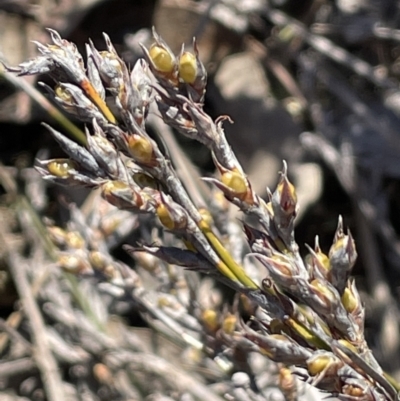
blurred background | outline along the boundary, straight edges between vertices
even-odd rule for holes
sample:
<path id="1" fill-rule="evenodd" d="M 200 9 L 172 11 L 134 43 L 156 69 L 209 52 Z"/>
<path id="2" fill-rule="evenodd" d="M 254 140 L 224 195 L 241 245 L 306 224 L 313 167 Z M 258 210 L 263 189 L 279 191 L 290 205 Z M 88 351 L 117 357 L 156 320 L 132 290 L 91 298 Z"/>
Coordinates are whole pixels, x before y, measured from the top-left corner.
<path id="1" fill-rule="evenodd" d="M 274 188 L 284 159 L 288 162 L 290 178 L 298 190 L 300 209 L 296 230 L 298 243 L 304 252 L 304 244 L 314 245 L 314 238 L 318 233 L 321 249 L 328 252 L 340 214 L 355 237 L 359 258 L 353 273 L 366 305 L 366 336 L 382 367 L 400 378 L 399 324 L 400 240 L 400 3 L 396 0 L 158 0 L 0 0 L 0 58 L 7 66 L 14 66 L 35 56 L 37 47 L 31 41 L 50 42 L 45 28 L 52 28 L 77 45 L 81 53 L 90 37 L 98 49 L 105 49 L 102 33 L 106 31 L 123 60 L 132 66 L 141 55 L 140 42 L 148 46 L 152 41 L 151 30 L 153 26 L 177 54 L 183 43 L 190 46 L 195 35 L 209 77 L 204 109 L 214 118 L 227 114 L 234 122 L 224 124 L 228 139 L 250 178 L 255 190 L 265 196 L 267 187 Z M 61 157 L 62 151 L 40 123 L 44 121 L 62 130 L 52 119 L 47 108 L 35 101 L 20 85 L 37 87 L 37 77 L 16 78 L 0 67 L 0 333 L 19 306 L 19 298 L 9 273 L 4 243 L 16 253 L 27 255 L 29 242 L 20 226 L 15 205 L 17 194 L 23 194 L 33 205 L 39 216 L 46 216 L 62 226 L 68 219 L 65 203 L 71 201 L 80 206 L 87 196 L 87 191 L 45 186 L 32 167 L 36 157 Z M 213 174 L 210 154 L 197 143 L 177 136 L 182 148 L 204 175 Z M 12 385 L 21 393 L 20 384 L 25 382 L 25 397 L 42 399 L 25 381 L 35 375 L 29 370 L 3 382 L 0 375 L 0 391 Z M 146 325 L 127 314 L 132 325 Z M 2 356 L 6 349 L 0 341 Z"/>

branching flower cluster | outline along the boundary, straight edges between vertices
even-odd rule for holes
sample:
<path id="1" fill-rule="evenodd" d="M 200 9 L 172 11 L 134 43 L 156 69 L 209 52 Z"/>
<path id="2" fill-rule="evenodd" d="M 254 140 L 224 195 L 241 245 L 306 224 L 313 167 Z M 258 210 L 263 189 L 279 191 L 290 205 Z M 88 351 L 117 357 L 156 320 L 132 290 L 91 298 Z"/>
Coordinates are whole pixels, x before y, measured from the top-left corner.
<path id="1" fill-rule="evenodd" d="M 395 400 L 398 396 L 374 358 L 364 338 L 364 309 L 354 282 L 349 277 L 357 256 L 354 241 L 350 232 L 345 233 L 341 217 L 328 255 L 322 252 L 317 237 L 313 248 L 308 247 L 308 257 L 302 259 L 294 234 L 294 222 L 298 207 L 295 189 L 288 179 L 285 163 L 277 188 L 264 200 L 255 193 L 225 137 L 223 123 L 228 117 L 221 117 L 214 121 L 202 110 L 207 78 L 194 41 L 190 51 L 183 49 L 177 57 L 154 31 L 154 44 L 148 49 L 143 47 L 144 59 L 138 60 L 131 72 L 118 55 L 109 38 L 105 35 L 106 51 L 98 51 L 91 42 L 87 46 L 86 67 L 75 45 L 61 38 L 57 32 L 50 30 L 52 45 L 37 44 L 40 56 L 12 70 L 21 75 L 48 73 L 56 82 L 55 88 L 42 84 L 57 104 L 67 112 L 87 124 L 85 146 L 77 144 L 52 128 L 48 128 L 69 158 L 37 161 L 37 169 L 44 178 L 54 183 L 99 188 L 104 199 L 119 209 L 131 212 L 134 216 L 145 213 L 155 216 L 162 227 L 181 241 L 182 247 L 151 244 L 126 248 L 140 264 L 147 265 L 146 254 L 154 256 L 169 265 L 176 265 L 211 276 L 236 290 L 254 316 L 248 324 L 241 323 L 236 309 L 219 311 L 209 307 L 190 317 L 190 302 L 179 297 L 179 292 L 173 292 L 162 302 L 176 306 L 177 315 L 166 318 L 153 311 L 153 316 L 161 319 L 188 342 L 206 350 L 195 337 L 186 335 L 181 326 L 198 333 L 202 326 L 207 333 L 208 345 L 218 343 L 224 349 L 240 349 L 248 353 L 258 352 L 288 367 L 291 371 L 282 370 L 281 375 L 296 373 L 320 389 L 337 395 L 342 400 Z M 211 209 L 192 200 L 168 157 L 146 130 L 146 121 L 151 103 L 156 103 L 162 121 L 178 132 L 205 145 L 211 152 L 218 176 L 203 179 L 223 193 L 224 198 L 259 223 L 258 228 L 242 223 L 251 251 L 245 260 L 239 260 L 222 240 L 220 224 Z M 50 233 L 60 248 L 59 264 L 68 271 L 76 273 L 100 271 L 108 281 L 121 287 L 128 286 L 142 307 L 150 308 L 140 279 L 127 280 L 133 273 L 114 262 L 102 247 L 87 246 L 91 233 L 70 233 L 51 226 Z M 244 263 L 263 266 L 263 277 L 244 269 Z"/>

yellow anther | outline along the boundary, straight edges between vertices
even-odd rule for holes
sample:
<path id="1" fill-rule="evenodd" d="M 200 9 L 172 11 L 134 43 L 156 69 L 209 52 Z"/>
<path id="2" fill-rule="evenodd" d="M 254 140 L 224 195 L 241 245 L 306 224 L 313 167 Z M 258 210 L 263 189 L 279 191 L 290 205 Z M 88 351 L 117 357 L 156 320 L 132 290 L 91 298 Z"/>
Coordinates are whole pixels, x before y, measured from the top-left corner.
<path id="1" fill-rule="evenodd" d="M 218 315 L 216 311 L 212 309 L 207 309 L 202 312 L 201 318 L 203 322 L 206 327 L 210 332 L 214 332 L 218 329 L 219 325 L 218 320 Z"/>
<path id="2" fill-rule="evenodd" d="M 75 163 L 67 159 L 58 159 L 60 160 L 55 160 L 50 162 L 47 166 L 48 171 L 53 175 L 60 178 L 65 178 L 69 176 L 70 175 L 70 171 L 74 169 L 75 167 Z"/>
<path id="3" fill-rule="evenodd" d="M 331 364 L 333 360 L 331 356 L 327 355 L 320 355 L 308 361 L 307 362 L 308 371 L 311 376 L 314 376 L 322 372 Z"/>
<path id="4" fill-rule="evenodd" d="M 188 52 L 184 52 L 181 56 L 179 60 L 179 77 L 185 82 L 189 84 L 191 84 L 195 82 L 197 75 L 197 63 L 196 56 L 193 54 Z"/>
<path id="5" fill-rule="evenodd" d="M 73 99 L 69 91 L 59 85 L 58 84 L 55 88 L 55 94 L 63 101 L 67 103 L 72 103 L 73 101 Z"/>
<path id="6" fill-rule="evenodd" d="M 356 309 L 358 305 L 358 301 L 357 299 L 352 292 L 348 287 L 346 287 L 341 298 L 342 303 L 345 308 L 347 312 L 351 313 L 352 312 Z"/>
<path id="7" fill-rule="evenodd" d="M 174 229 L 176 224 L 172 218 L 170 213 L 168 209 L 165 204 L 161 204 L 156 208 L 156 213 L 160 221 L 163 226 L 170 230 Z"/>
<path id="8" fill-rule="evenodd" d="M 128 148 L 131 155 L 137 162 L 146 164 L 151 162 L 153 157 L 153 147 L 149 139 L 142 137 L 138 135 L 132 135 L 127 138 Z"/>
<path id="9" fill-rule="evenodd" d="M 226 186 L 232 190 L 235 194 L 240 195 L 246 194 L 248 190 L 247 181 L 244 176 L 240 173 L 235 171 L 228 171 L 224 173 L 223 173 L 221 178 L 221 182 Z"/>
<path id="10" fill-rule="evenodd" d="M 149 52 L 150 57 L 153 63 L 154 68 L 158 71 L 164 73 L 170 73 L 174 70 L 175 64 L 175 59 L 173 55 L 165 48 L 156 44 L 153 44 L 150 49 Z"/>
<path id="11" fill-rule="evenodd" d="M 128 188 L 128 185 L 125 183 L 121 181 L 109 181 L 102 185 L 102 192 L 104 196 L 108 196 L 114 192 L 119 190 L 123 190 Z"/>

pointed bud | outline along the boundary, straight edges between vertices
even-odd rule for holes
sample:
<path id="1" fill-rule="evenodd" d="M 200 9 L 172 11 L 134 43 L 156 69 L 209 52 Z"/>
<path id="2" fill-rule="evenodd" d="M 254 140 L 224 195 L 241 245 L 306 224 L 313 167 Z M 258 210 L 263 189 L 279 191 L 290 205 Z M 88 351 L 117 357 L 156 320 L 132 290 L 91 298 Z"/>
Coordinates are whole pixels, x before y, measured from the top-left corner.
<path id="1" fill-rule="evenodd" d="M 329 278 L 331 282 L 338 290 L 342 295 L 347 283 L 348 278 L 357 258 L 357 254 L 354 241 L 349 230 L 346 236 L 343 231 L 343 222 L 341 217 L 340 217 L 333 244 L 329 252 L 329 256 L 331 268 L 329 275 Z"/>
<path id="2" fill-rule="evenodd" d="M 138 124 L 141 128 L 144 124 L 144 119 L 147 114 L 148 109 L 153 97 L 152 94 L 153 91 L 152 84 L 150 77 L 149 66 L 144 59 L 139 59 L 132 70 L 130 76 L 132 87 L 137 91 L 138 95 L 138 100 L 136 108 L 132 110 L 133 117 Z"/>
<path id="3" fill-rule="evenodd" d="M 96 57 L 93 53 L 92 46 L 94 47 L 91 42 L 90 46 L 89 43 L 85 45 L 87 57 L 87 74 L 90 81 L 102 100 L 104 100 L 106 96 L 104 86 L 100 76 L 100 74 L 95 61 Z"/>
<path id="4" fill-rule="evenodd" d="M 131 72 L 131 81 L 138 91 L 141 99 L 144 104 L 145 105 L 149 104 L 151 100 L 152 86 L 151 78 L 150 77 L 149 66 L 145 60 L 141 58 L 137 60 L 134 67 Z"/>
<path id="5" fill-rule="evenodd" d="M 315 238 L 315 243 L 314 247 L 315 255 L 317 258 L 319 267 L 323 269 L 325 271 L 329 271 L 330 269 L 330 262 L 328 256 L 322 252 L 322 251 L 319 244 L 319 238 L 317 235 Z"/>
<path id="6" fill-rule="evenodd" d="M 103 34 L 108 50 L 102 51 L 98 51 L 95 47 L 92 41 L 89 41 L 89 45 L 87 45 L 88 53 L 88 58 L 96 67 L 97 73 L 95 73 L 96 81 L 98 74 L 104 82 L 106 87 L 110 90 L 112 90 L 117 93 L 123 83 L 123 71 L 126 67 L 120 58 L 112 45 L 110 38 L 105 34 Z M 104 101 L 103 90 L 100 90 L 99 95 Z"/>
<path id="7" fill-rule="evenodd" d="M 306 256 L 305 260 L 310 270 L 310 275 L 315 278 L 326 279 L 328 275 L 330 268 L 330 262 L 328 257 L 322 252 L 318 242 L 318 236 L 316 236 L 314 250 L 306 244 L 306 246 L 310 253 Z"/>
<path id="8" fill-rule="evenodd" d="M 284 164 L 284 168 L 279 182 L 276 189 L 272 195 L 271 202 L 273 213 L 273 218 L 276 229 L 284 242 L 290 250 L 294 244 L 294 220 L 297 214 L 297 197 L 295 187 L 290 182 L 287 177 L 287 166 L 285 161 Z"/>
<path id="9" fill-rule="evenodd" d="M 285 161 L 284 163 L 284 168 L 281 174 L 281 178 L 279 182 L 275 191 L 272 196 L 272 205 L 275 215 L 282 215 L 282 217 L 291 218 L 295 218 L 297 211 L 297 196 L 295 188 L 288 179 L 287 174 L 287 166 Z"/>
<path id="10" fill-rule="evenodd" d="M 363 330 L 364 324 L 365 310 L 362 304 L 360 296 L 355 284 L 355 280 L 349 280 L 347 286 L 344 291 L 341 298 L 342 303 L 347 312 L 352 316 L 360 329 Z"/>
<path id="11" fill-rule="evenodd" d="M 143 246 L 139 248 L 134 248 L 127 245 L 123 247 L 133 258 L 138 259 L 137 255 L 144 255 L 144 251 L 150 256 L 160 259 L 168 264 L 182 266 L 188 269 L 193 269 L 199 271 L 211 271 L 215 268 L 207 259 L 197 252 L 185 249 L 175 248 L 177 247 L 149 246 Z M 153 269 L 156 269 L 154 265 Z"/>
<path id="12" fill-rule="evenodd" d="M 93 48 L 93 54 L 99 70 L 108 90 L 111 91 L 116 98 L 115 104 L 121 113 L 121 116 L 124 117 L 124 112 L 130 112 L 136 115 L 137 109 L 141 107 L 141 102 L 139 93 L 136 87 L 131 83 L 130 76 L 127 66 L 119 56 L 114 47 L 109 37 L 104 32 L 103 35 L 107 47 L 107 51 L 98 52 Z"/>
<path id="13" fill-rule="evenodd" d="M 357 300 L 354 295 L 351 291 L 349 287 L 346 287 L 343 293 L 341 298 L 343 305 L 347 311 L 347 312 L 351 313 L 357 308 L 358 304 Z"/>

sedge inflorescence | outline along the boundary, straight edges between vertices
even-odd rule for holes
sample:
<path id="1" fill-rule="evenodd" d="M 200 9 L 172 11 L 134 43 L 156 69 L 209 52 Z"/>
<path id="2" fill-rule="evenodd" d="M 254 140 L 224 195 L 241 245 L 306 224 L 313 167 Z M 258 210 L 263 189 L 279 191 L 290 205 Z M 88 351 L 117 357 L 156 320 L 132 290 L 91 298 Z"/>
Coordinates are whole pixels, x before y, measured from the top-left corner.
<path id="1" fill-rule="evenodd" d="M 307 258 L 301 257 L 294 233 L 294 224 L 298 207 L 295 188 L 289 181 L 285 162 L 277 187 L 266 200 L 257 195 L 226 139 L 221 118 L 214 121 L 203 109 L 207 75 L 195 42 L 189 52 L 183 49 L 177 57 L 160 36 L 154 31 L 154 44 L 148 49 L 143 47 L 144 58 L 138 60 L 131 71 L 117 53 L 109 38 L 105 34 L 106 50 L 99 52 L 90 41 L 87 47 L 86 67 L 74 44 L 61 38 L 57 32 L 50 30 L 52 45 L 38 44 L 39 56 L 12 69 L 22 75 L 47 73 L 58 82 L 55 88 L 43 85 L 55 102 L 68 113 L 87 124 L 85 145 L 79 145 L 52 128 L 47 127 L 68 156 L 64 159 L 38 160 L 37 169 L 45 179 L 58 184 L 99 188 L 104 199 L 121 210 L 154 216 L 154 225 L 162 227 L 180 240 L 181 246 L 142 244 L 136 248 L 126 247 L 138 264 L 157 275 L 158 267 L 143 255 L 155 256 L 167 266 L 179 266 L 208 275 L 234 289 L 242 300 L 243 307 L 253 317 L 247 325 L 242 322 L 236 309 L 201 307 L 190 326 L 197 335 L 187 336 L 179 329 L 179 320 L 165 319 L 164 323 L 181 334 L 186 341 L 212 354 L 222 350 L 229 356 L 228 349 L 239 349 L 247 353 L 257 352 L 290 368 L 281 370 L 281 380 L 288 389 L 293 387 L 292 371 L 296 372 L 320 389 L 335 394 L 342 400 L 396 400 L 396 392 L 384 376 L 364 338 L 364 309 L 350 273 L 357 257 L 354 241 L 350 231 L 345 231 L 341 217 L 328 255 L 323 253 L 316 238 L 314 247 L 308 247 Z M 164 123 L 178 132 L 205 145 L 211 151 L 217 174 L 204 180 L 223 194 L 223 202 L 216 194 L 209 202 L 210 208 L 193 200 L 171 162 L 154 139 L 147 133 L 146 122 L 151 105 L 156 105 Z M 100 271 L 107 280 L 124 287 L 128 272 L 92 244 L 89 233 L 79 240 L 66 231 L 51 226 L 48 231 L 60 249 L 59 265 L 69 272 L 87 274 Z M 221 233 L 228 232 L 227 223 L 217 215 L 224 212 L 228 204 L 232 204 L 259 223 L 257 227 L 243 223 L 245 238 L 251 250 L 246 259 L 239 260 L 229 243 L 224 242 Z M 186 288 L 181 274 L 176 273 L 175 287 L 166 296 L 158 298 L 157 308 L 175 307 L 184 316 L 190 315 L 190 303 L 178 298 L 179 291 Z M 142 282 L 129 280 L 129 287 L 145 309 Z M 113 99 L 113 110 L 109 104 L 108 97 Z M 253 265 L 253 271 L 243 266 Z"/>

